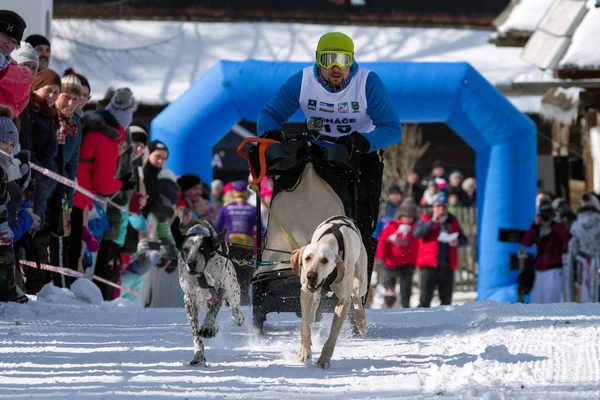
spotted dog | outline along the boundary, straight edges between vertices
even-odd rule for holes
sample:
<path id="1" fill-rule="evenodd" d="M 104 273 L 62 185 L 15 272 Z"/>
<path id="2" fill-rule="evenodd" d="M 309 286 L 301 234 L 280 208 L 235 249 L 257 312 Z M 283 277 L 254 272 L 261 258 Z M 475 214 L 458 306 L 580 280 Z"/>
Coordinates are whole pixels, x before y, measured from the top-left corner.
<path id="1" fill-rule="evenodd" d="M 301 287 L 301 344 L 298 359 L 303 362 L 312 359 L 311 332 L 314 324 L 316 311 L 323 293 L 334 292 L 339 300 L 336 306 L 329 336 L 322 350 L 317 366 L 323 369 L 328 369 L 337 339 L 351 304 L 353 305 L 355 318 L 359 333 L 364 336 L 367 331 L 367 321 L 361 297 L 367 294 L 367 255 L 360 233 L 353 220 L 344 216 L 335 216 L 321 223 L 314 232 L 310 244 L 292 252 L 291 261 L 293 271 L 300 275 Z"/>
<path id="2" fill-rule="evenodd" d="M 203 343 L 201 338 L 212 338 L 218 333 L 219 329 L 216 318 L 225 297 L 231 307 L 233 320 L 239 327 L 244 321 L 244 316 L 239 308 L 240 302 L 240 289 L 232 261 L 226 257 L 228 249 L 224 241 L 225 232 L 219 234 L 210 223 L 203 221 L 192 227 L 183 236 L 180 230 L 180 220 L 176 218 L 171 228 L 173 236 L 179 251 L 178 265 L 180 285 L 184 293 L 184 305 L 192 331 L 194 347 L 194 357 L 189 365 L 196 366 L 206 366 Z M 206 313 L 203 324 L 199 327 L 198 312 Z"/>

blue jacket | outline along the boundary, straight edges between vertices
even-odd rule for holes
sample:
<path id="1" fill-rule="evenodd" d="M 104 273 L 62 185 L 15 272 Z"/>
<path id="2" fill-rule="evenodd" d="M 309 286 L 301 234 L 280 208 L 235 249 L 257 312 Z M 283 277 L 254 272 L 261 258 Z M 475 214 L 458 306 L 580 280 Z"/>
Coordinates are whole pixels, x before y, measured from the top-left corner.
<path id="1" fill-rule="evenodd" d="M 366 95 L 368 106 L 367 112 L 376 128 L 370 132 L 361 132 L 370 142 L 370 152 L 382 149 L 401 141 L 402 131 L 400 121 L 389 94 L 379 76 L 372 71 L 367 77 L 366 86 Z M 300 106 L 299 100 L 302 84 L 302 71 L 299 71 L 281 86 L 279 93 L 272 98 L 261 111 L 257 123 L 257 131 L 260 136 L 268 131 L 281 129 L 282 125 L 295 113 Z M 347 86 L 360 67 L 356 62 L 352 65 Z M 317 65 L 315 64 L 314 73 L 318 80 Z M 322 86 L 327 90 L 331 90 L 321 82 Z"/>
<path id="2" fill-rule="evenodd" d="M 17 217 L 18 222 L 17 226 L 10 226 L 13 233 L 13 243 L 17 242 L 21 237 L 22 235 L 30 230 L 33 224 L 33 219 L 29 213 L 25 210 L 31 207 L 27 201 L 21 201 L 18 212 Z"/>

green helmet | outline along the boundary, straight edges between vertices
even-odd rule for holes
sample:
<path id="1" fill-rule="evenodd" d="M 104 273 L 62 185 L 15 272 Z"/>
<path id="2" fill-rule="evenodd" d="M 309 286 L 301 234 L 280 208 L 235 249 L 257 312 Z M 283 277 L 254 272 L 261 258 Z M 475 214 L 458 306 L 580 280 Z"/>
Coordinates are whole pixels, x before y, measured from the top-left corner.
<path id="1" fill-rule="evenodd" d="M 316 50 L 317 54 L 322 52 L 329 51 L 338 51 L 347 52 L 353 54 L 354 52 L 354 43 L 350 37 L 340 32 L 331 32 L 323 35 L 319 40 Z"/>

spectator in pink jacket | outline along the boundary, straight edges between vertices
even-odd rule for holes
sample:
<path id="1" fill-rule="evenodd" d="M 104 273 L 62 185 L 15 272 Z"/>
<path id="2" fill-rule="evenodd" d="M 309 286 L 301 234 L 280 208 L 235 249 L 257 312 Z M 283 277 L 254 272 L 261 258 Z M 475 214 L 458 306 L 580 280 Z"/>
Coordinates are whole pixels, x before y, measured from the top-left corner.
<path id="1" fill-rule="evenodd" d="M 555 212 L 550 203 L 545 202 L 540 204 L 537 214 L 522 240 L 522 246 L 529 247 L 535 245 L 537 253 L 535 261 L 535 272 L 533 284 L 530 295 L 530 303 L 550 303 L 559 302 L 562 291 L 562 258 L 565 247 L 571 238 L 570 234 L 563 224 L 554 222 Z"/>
<path id="2" fill-rule="evenodd" d="M 8 105 L 12 109 L 15 118 L 21 113 L 28 103 L 34 77 L 29 69 L 19 65 L 11 59 L 10 55 L 14 50 L 19 48 L 23 33 L 26 27 L 26 23 L 17 13 L 7 10 L 0 10 L 0 104 Z"/>

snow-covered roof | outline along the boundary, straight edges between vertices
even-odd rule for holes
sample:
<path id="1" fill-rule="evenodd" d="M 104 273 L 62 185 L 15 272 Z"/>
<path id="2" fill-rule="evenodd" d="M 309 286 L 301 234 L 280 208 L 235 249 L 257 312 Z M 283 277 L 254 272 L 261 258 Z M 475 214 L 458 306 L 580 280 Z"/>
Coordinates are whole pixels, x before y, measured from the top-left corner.
<path id="1" fill-rule="evenodd" d="M 596 2 L 593 0 L 587 3 L 588 11 L 586 15 L 575 31 L 571 44 L 566 53 L 559 63 L 559 69 L 568 68 L 593 69 L 600 69 L 600 52 L 599 48 L 600 34 L 600 8 L 596 8 Z"/>
<path id="2" fill-rule="evenodd" d="M 53 53 L 51 67 L 60 72 L 71 66 L 91 80 L 92 94 L 95 98 L 101 97 L 108 86 L 128 86 L 133 90 L 137 99 L 148 104 L 162 104 L 173 101 L 189 88 L 191 84 L 221 59 L 238 61 L 248 59 L 292 61 L 310 61 L 314 59 L 314 50 L 319 37 L 328 31 L 339 30 L 348 34 L 355 40 L 356 61 L 405 61 L 468 62 L 494 85 L 509 84 L 519 75 L 536 69 L 519 58 L 520 48 L 499 48 L 486 42 L 490 31 L 428 28 L 396 28 L 316 25 L 285 23 L 226 23 L 90 20 L 63 19 L 53 21 L 52 47 Z"/>
<path id="3" fill-rule="evenodd" d="M 515 4 L 507 18 L 497 29 L 499 33 L 508 33 L 511 31 L 533 32 L 534 31 L 554 0 L 522 0 Z"/>
<path id="4" fill-rule="evenodd" d="M 600 8 L 596 8 L 596 0 L 556 0 L 543 19 L 525 47 L 521 57 L 543 69 L 600 69 L 600 53 L 598 49 L 598 40 L 600 36 Z"/>
<path id="5" fill-rule="evenodd" d="M 542 96 L 530 95 L 526 95 L 522 96 L 507 96 L 507 99 L 520 111 L 524 113 L 536 114 L 540 112 L 542 100 Z"/>

